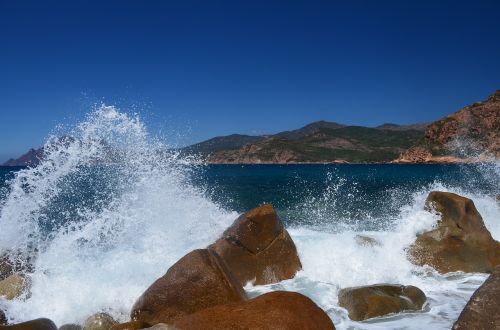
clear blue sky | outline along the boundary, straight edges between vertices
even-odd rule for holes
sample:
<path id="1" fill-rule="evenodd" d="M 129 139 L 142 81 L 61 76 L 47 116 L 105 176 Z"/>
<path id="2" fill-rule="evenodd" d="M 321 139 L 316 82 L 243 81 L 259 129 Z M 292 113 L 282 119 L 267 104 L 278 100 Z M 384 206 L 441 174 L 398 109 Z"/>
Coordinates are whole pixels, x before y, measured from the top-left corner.
<path id="1" fill-rule="evenodd" d="M 432 121 L 475 101 L 484 99 L 500 85 L 500 1 L 256 1 L 31 1 L 0 1 L 0 161 L 40 145 L 48 133 L 56 124 L 81 117 L 93 103 L 102 101 L 130 110 L 140 111 L 154 130 L 178 131 L 187 143 L 230 133 L 269 133 L 296 128 L 316 120 L 327 120 L 350 124 L 373 126 L 386 122 L 405 123 Z"/>

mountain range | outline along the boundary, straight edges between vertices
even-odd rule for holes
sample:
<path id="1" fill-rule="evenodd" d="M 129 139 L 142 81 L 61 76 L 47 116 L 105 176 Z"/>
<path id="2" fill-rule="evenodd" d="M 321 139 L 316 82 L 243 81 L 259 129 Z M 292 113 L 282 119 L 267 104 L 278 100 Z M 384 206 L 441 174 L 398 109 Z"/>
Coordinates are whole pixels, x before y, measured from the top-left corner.
<path id="1" fill-rule="evenodd" d="M 433 123 L 424 123 L 409 125 L 400 125 L 388 123 L 375 127 L 354 126 L 325 121 L 317 121 L 298 129 L 273 134 L 256 136 L 237 134 L 217 137 L 180 149 L 183 154 L 199 156 L 209 163 L 220 164 L 298 163 L 434 163 L 467 162 L 476 160 L 500 158 L 500 89 L 483 101 L 477 102 Z M 31 150 L 20 158 L 7 161 L 4 166 L 34 166 L 43 154 L 43 148 Z"/>
<path id="2" fill-rule="evenodd" d="M 187 147 L 182 151 L 198 154 L 205 158 L 210 163 L 313 163 L 336 162 L 387 162 L 395 159 L 403 152 L 415 144 L 424 134 L 425 124 L 404 126 L 393 124 L 386 124 L 373 128 L 358 126 L 349 126 L 333 122 L 318 121 L 295 130 L 281 132 L 276 134 L 263 136 L 233 135 L 218 137 Z"/>

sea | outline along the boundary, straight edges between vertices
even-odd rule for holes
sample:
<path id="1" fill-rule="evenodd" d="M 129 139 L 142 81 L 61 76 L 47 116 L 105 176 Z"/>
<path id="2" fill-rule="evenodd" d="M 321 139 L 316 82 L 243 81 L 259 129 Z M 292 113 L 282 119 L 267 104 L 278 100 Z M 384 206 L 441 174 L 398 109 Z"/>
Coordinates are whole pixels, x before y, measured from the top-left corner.
<path id="1" fill-rule="evenodd" d="M 160 137 L 154 136 L 137 114 L 122 112 L 115 107 L 103 106 L 90 112 L 85 119 L 69 128 L 66 133 L 74 138 L 61 140 L 55 135 L 47 137 L 45 158 L 37 167 L 0 167 L 0 252 L 25 260 L 25 256 L 31 256 L 32 270 L 27 274 L 32 282 L 30 292 L 12 301 L 0 299 L 0 309 L 4 310 L 12 323 L 43 317 L 51 318 L 58 326 L 67 323 L 83 323 L 88 316 L 98 312 L 107 312 L 120 321 L 127 321 L 133 303 L 153 281 L 164 274 L 172 264 L 191 250 L 208 246 L 242 213 L 265 203 L 273 204 L 297 247 L 304 268 L 292 279 L 275 284 L 260 286 L 249 283 L 244 287 L 250 297 L 276 290 L 296 291 L 308 296 L 329 315 L 338 329 L 450 329 L 473 292 L 484 282 L 488 274 L 459 272 L 442 275 L 427 266 L 416 266 L 407 259 L 406 252 L 418 233 L 432 229 L 439 217 L 423 209 L 429 191 L 451 191 L 472 199 L 494 238 L 500 241 L 500 205 L 495 198 L 500 192 L 500 163 L 465 165 L 328 164 L 302 165 L 207 165 L 200 158 L 184 156 Z M 352 321 L 338 304 L 338 291 L 343 288 L 378 283 L 414 285 L 425 291 L 428 300 L 422 311 L 397 314 L 361 322 Z M 364 244 L 359 235 L 376 239 L 380 244 Z"/>

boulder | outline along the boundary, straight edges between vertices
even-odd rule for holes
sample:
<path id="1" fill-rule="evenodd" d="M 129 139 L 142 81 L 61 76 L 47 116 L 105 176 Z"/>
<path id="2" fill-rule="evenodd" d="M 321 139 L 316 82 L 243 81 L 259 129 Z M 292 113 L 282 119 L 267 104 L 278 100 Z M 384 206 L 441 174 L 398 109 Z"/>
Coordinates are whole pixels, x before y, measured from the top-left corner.
<path id="1" fill-rule="evenodd" d="M 0 296 L 8 300 L 11 300 L 17 298 L 22 295 L 25 291 L 29 290 L 30 282 L 27 278 L 18 274 L 13 274 L 15 275 L 11 275 L 0 282 Z"/>
<path id="2" fill-rule="evenodd" d="M 412 311 L 421 310 L 426 300 L 426 296 L 419 288 L 412 286 L 395 285 L 385 284 L 378 284 L 376 285 L 364 286 L 341 289 L 338 297 L 340 306 L 348 310 L 349 318 L 356 321 L 360 321 L 371 318 L 394 313 L 399 313 L 405 311 Z"/>
<path id="3" fill-rule="evenodd" d="M 118 324 L 109 314 L 105 313 L 98 313 L 88 317 L 83 326 L 83 330 L 110 330 L 114 325 Z"/>
<path id="4" fill-rule="evenodd" d="M 151 326 L 147 323 L 142 321 L 131 321 L 123 323 L 112 326 L 110 330 L 136 330 L 148 328 Z"/>
<path id="5" fill-rule="evenodd" d="M 478 330 L 483 330 L 500 329 L 500 306 L 498 302 L 500 294 L 500 266 L 495 268 L 495 269 L 486 281 L 476 291 L 472 296 L 460 315 L 458 319 L 451 329 L 455 330 L 467 330 L 471 329 Z"/>
<path id="6" fill-rule="evenodd" d="M 426 201 L 426 209 L 438 211 L 441 215 L 441 219 L 433 230 L 420 234 L 409 250 L 410 259 L 418 265 L 428 264 L 442 273 L 459 271 L 470 272 L 491 272 L 500 262 L 500 243 L 494 240 L 485 226 L 483 221 L 472 200 L 452 193 L 433 191 L 429 195 Z"/>
<path id="7" fill-rule="evenodd" d="M 147 323 L 142 321 L 132 321 L 112 326 L 110 330 L 137 330 L 147 328 L 151 325 Z"/>
<path id="8" fill-rule="evenodd" d="M 56 326 L 51 320 L 43 318 L 39 318 L 41 319 L 37 319 L 13 325 L 0 326 L 0 330 L 4 330 L 2 329 L 9 330 L 57 330 Z"/>
<path id="9" fill-rule="evenodd" d="M 221 256 L 235 276 L 244 287 L 249 280 L 259 285 L 274 283 L 287 279 L 293 278 L 302 266 L 294 243 L 271 205 L 267 204 L 241 215 L 223 234 L 215 243 L 208 247 Z"/>
<path id="10" fill-rule="evenodd" d="M 65 324 L 60 327 L 59 326 L 59 330 L 81 330 L 84 328 L 80 325 L 76 324 Z"/>
<path id="11" fill-rule="evenodd" d="M 212 307 L 181 318 L 174 322 L 174 326 L 179 329 L 200 330 L 232 329 L 237 330 L 249 329 L 260 330 L 268 329 L 293 330 L 330 330 L 335 328 L 329 316 L 310 299 L 298 293 L 290 292 L 277 291 L 262 295 L 256 298 L 246 301 Z"/>
<path id="12" fill-rule="evenodd" d="M 133 320 L 142 321 L 150 324 L 165 323 L 171 324 L 173 320 L 181 316 L 193 313 L 199 310 L 218 305 L 246 300 L 246 295 L 242 287 L 229 270 L 222 259 L 215 253 L 206 249 L 198 249 L 189 253 L 173 265 L 166 274 L 157 280 L 145 291 L 132 308 L 131 316 Z"/>
<path id="13" fill-rule="evenodd" d="M 178 329 L 171 325 L 169 325 L 164 323 L 160 323 L 148 328 L 145 329 L 152 330 L 178 330 Z"/>
<path id="14" fill-rule="evenodd" d="M 7 323 L 7 318 L 5 314 L 1 309 L 0 311 L 0 325 L 7 325 L 8 321 Z"/>

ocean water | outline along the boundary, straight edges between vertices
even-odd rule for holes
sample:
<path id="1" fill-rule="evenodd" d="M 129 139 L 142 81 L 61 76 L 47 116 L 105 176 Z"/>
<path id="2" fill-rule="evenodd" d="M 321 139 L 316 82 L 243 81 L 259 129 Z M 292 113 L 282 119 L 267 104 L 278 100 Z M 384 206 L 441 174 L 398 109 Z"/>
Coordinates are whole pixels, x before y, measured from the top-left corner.
<path id="1" fill-rule="evenodd" d="M 40 317 L 49 317 L 59 325 L 70 322 L 82 323 L 92 313 L 104 311 L 125 322 L 135 299 L 176 261 L 192 249 L 205 247 L 216 239 L 240 213 L 264 203 L 273 203 L 297 246 L 304 267 L 294 279 L 267 286 L 255 286 L 249 283 L 245 288 L 251 297 L 273 290 L 297 291 L 310 297 L 330 315 L 337 329 L 449 329 L 473 292 L 486 278 L 487 274 L 453 273 L 440 276 L 432 268 L 415 266 L 407 260 L 405 250 L 414 240 L 417 233 L 430 229 L 436 223 L 436 216 L 423 210 L 425 198 L 431 190 L 451 191 L 472 198 L 493 236 L 500 240 L 500 207 L 494 198 L 500 191 L 500 168 L 499 164 L 462 165 L 204 165 L 196 159 L 186 159 L 173 152 L 164 152 L 169 145 L 151 135 L 138 116 L 123 113 L 113 107 L 102 107 L 90 113 L 87 118 L 68 132 L 74 139 L 47 138 L 47 157 L 37 168 L 0 168 L 0 250 L 20 259 L 23 255 L 35 255 L 31 294 L 12 301 L 0 300 L 0 308 L 6 311 L 12 323 Z M 419 286 L 429 299 L 423 311 L 399 314 L 362 322 L 350 321 L 345 310 L 338 306 L 337 295 L 340 288 L 377 283 L 396 283 Z M 379 240 L 380 246 L 366 246 L 359 243 L 355 235 L 366 235 Z"/>

